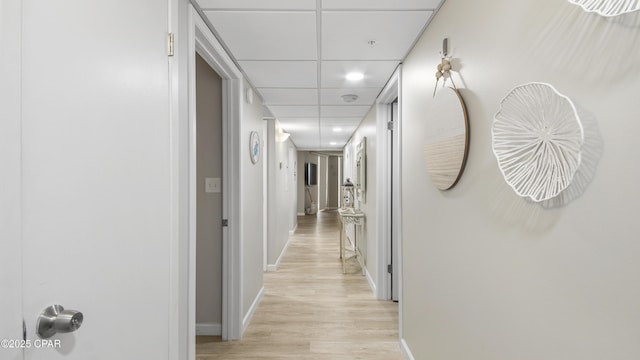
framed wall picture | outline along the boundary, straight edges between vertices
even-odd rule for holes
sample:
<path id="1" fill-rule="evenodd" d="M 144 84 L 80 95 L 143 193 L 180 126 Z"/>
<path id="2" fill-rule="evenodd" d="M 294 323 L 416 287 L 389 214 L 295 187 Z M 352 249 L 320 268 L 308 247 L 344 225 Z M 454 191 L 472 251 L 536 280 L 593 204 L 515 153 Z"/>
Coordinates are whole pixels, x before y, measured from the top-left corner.
<path id="1" fill-rule="evenodd" d="M 358 143 L 356 147 L 355 168 L 355 187 L 357 199 L 361 202 L 366 202 L 366 138 L 364 136 L 360 143 Z"/>

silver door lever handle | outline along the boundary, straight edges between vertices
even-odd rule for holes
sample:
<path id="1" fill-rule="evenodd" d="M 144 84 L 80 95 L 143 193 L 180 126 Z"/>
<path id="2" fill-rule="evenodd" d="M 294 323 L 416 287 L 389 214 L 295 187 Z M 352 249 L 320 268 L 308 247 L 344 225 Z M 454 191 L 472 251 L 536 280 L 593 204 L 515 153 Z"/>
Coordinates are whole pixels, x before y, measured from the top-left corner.
<path id="1" fill-rule="evenodd" d="M 66 310 L 60 305 L 53 305 L 48 307 L 42 312 L 38 318 L 37 325 L 36 324 L 38 336 L 44 339 L 49 338 L 57 333 L 68 333 L 77 330 L 81 325 L 83 321 L 83 315 L 81 312 L 74 310 Z"/>

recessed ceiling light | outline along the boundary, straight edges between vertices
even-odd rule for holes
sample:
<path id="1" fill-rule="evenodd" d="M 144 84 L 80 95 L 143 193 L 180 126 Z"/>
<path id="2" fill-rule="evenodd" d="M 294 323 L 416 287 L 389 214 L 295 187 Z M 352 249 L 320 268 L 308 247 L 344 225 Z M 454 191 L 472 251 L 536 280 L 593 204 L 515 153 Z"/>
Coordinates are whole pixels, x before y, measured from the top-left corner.
<path id="1" fill-rule="evenodd" d="M 335 142 L 330 142 L 330 145 L 334 146 L 338 144 Z"/>
<path id="2" fill-rule="evenodd" d="M 359 72 L 351 72 L 346 75 L 346 79 L 350 81 L 359 81 L 363 79 L 364 78 L 364 74 Z"/>
<path id="3" fill-rule="evenodd" d="M 332 129 L 334 130 L 332 131 L 337 132 L 341 132 L 343 129 L 339 127 L 336 127 Z"/>

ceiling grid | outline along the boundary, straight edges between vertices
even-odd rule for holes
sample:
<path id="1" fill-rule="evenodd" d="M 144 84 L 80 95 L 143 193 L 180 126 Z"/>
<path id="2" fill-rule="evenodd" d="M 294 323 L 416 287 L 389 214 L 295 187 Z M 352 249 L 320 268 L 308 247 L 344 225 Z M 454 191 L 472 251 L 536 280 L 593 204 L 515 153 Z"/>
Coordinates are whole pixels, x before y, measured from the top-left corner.
<path id="1" fill-rule="evenodd" d="M 205 16 L 250 81 L 264 100 L 265 112 L 274 115 L 300 150 L 341 150 L 374 103 L 379 92 L 428 24 L 442 0 L 269 0 L 194 0 L 195 4 Z M 350 81 L 345 78 L 350 71 L 364 74 L 362 80 Z"/>

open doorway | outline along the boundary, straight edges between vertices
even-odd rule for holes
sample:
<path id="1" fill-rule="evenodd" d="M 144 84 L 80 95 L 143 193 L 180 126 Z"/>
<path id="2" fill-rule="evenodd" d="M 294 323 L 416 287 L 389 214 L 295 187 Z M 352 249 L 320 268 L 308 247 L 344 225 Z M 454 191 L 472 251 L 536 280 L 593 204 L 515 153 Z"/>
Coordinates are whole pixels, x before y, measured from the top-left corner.
<path id="1" fill-rule="evenodd" d="M 196 124 L 195 128 L 196 148 L 196 261 L 196 335 L 222 336 L 222 207 L 223 199 L 221 178 L 223 174 L 222 157 L 222 79 L 200 55 L 196 53 Z"/>
<path id="2" fill-rule="evenodd" d="M 401 64 L 377 98 L 377 132 L 379 136 L 379 155 L 377 165 L 380 170 L 377 175 L 377 195 L 379 204 L 376 215 L 379 220 L 377 225 L 378 235 L 378 276 L 377 299 L 386 300 L 400 301 L 401 293 L 401 228 L 401 212 L 400 195 L 401 181 L 400 177 L 401 159 L 400 147 L 401 132 L 401 110 L 400 106 L 401 72 Z"/>

